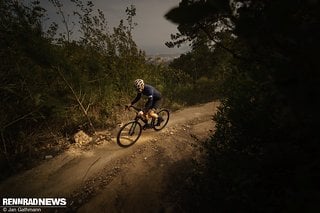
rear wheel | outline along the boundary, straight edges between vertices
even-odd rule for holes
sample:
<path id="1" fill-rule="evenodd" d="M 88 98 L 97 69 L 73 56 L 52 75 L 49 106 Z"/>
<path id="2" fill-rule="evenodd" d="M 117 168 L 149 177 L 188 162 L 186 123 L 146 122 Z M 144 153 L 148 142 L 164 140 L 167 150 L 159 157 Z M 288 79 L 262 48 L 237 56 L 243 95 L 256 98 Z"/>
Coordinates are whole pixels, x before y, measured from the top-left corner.
<path id="1" fill-rule="evenodd" d="M 163 109 L 161 110 L 157 113 L 159 117 L 158 118 L 158 119 L 162 119 L 162 122 L 161 120 L 160 125 L 157 125 L 158 121 L 158 120 L 153 121 L 155 122 L 153 126 L 153 128 L 157 131 L 158 131 L 164 128 L 167 124 L 169 120 L 170 116 L 170 114 L 168 110 L 167 109 Z"/>
<path id="2" fill-rule="evenodd" d="M 131 121 L 122 126 L 118 133 L 117 138 L 117 142 L 119 146 L 124 147 L 128 147 L 134 144 L 139 138 L 141 134 L 142 130 L 141 124 L 139 122 L 135 121 Z"/>

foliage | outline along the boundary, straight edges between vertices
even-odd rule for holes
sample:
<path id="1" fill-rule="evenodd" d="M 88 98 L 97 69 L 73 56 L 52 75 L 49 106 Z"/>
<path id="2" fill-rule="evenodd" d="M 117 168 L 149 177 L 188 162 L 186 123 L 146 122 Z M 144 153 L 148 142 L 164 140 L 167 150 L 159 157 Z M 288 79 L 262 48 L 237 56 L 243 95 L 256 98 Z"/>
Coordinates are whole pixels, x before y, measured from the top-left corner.
<path id="1" fill-rule="evenodd" d="M 223 59 L 222 52 L 218 49 L 214 47 L 212 42 L 203 34 L 200 34 L 198 38 L 193 41 L 191 51 L 184 54 L 181 54 L 179 58 L 173 60 L 169 65 L 171 69 L 181 73 L 187 77 L 182 80 L 184 81 L 179 80 L 179 82 L 184 82 L 184 84 L 181 84 L 181 88 L 177 88 L 175 93 L 177 97 L 176 99 L 181 101 L 182 103 L 189 104 L 201 103 L 211 101 L 218 98 L 220 93 L 218 91 L 218 84 L 222 81 L 218 78 L 220 66 L 224 63 L 220 63 Z"/>
<path id="2" fill-rule="evenodd" d="M 317 154 L 320 147 L 318 143 L 317 122 L 319 118 L 319 64 L 316 59 L 319 48 L 319 17 L 317 13 L 320 6 L 318 1 L 233 1 L 242 7 L 237 9 L 230 7 L 226 1 L 186 1 L 182 0 L 178 7 L 171 10 L 165 17 L 179 24 L 178 28 L 180 33 L 170 45 L 177 45 L 186 40 L 196 41 L 204 32 L 208 39 L 216 43 L 217 49 L 225 51 L 216 56 L 219 58 L 214 75 L 217 80 L 216 90 L 221 98 L 219 112 L 215 115 L 216 131 L 208 145 L 210 150 L 205 174 L 209 176 L 197 175 L 195 180 L 200 183 L 191 189 L 199 197 L 194 197 L 195 202 L 185 202 L 182 206 L 191 211 L 208 208 L 220 212 L 248 211 L 253 212 L 302 212 L 314 212 L 319 209 L 318 202 L 319 195 L 318 184 L 320 160 Z M 230 20 L 231 24 L 229 30 L 222 32 L 218 30 L 221 21 Z M 206 8 L 204 13 L 198 12 Z"/>
<path id="3" fill-rule="evenodd" d="M 132 5 L 125 10 L 127 16 L 125 20 L 119 20 L 119 25 L 110 30 L 102 10 L 96 10 L 92 1 L 72 0 L 74 11 L 67 11 L 62 2 L 58 0 L 50 0 L 61 19 L 61 23 L 51 23 L 47 30 L 43 26 L 43 22 L 46 18 L 46 10 L 40 6 L 40 1 L 34 1 L 28 4 L 22 1 L 8 1 L 0 0 L 0 56 L 2 60 L 0 69 L 1 81 L 0 95 L 2 100 L 0 115 L 1 150 L 0 161 L 0 168 L 10 173 L 16 166 L 30 163 L 33 158 L 42 158 L 47 152 L 51 153 L 55 150 L 60 150 L 71 142 L 70 138 L 77 130 L 82 129 L 92 133 L 98 129 L 112 128 L 119 122 L 119 107 L 129 102 L 135 95 L 131 83 L 137 78 L 142 78 L 147 82 L 157 87 L 167 97 L 164 104 L 166 106 L 174 104 L 173 96 L 175 85 L 173 81 L 165 80 L 174 78 L 181 88 L 186 77 L 183 73 L 168 68 L 162 65 L 154 65 L 147 63 L 145 53 L 139 49 L 133 39 L 132 33 L 137 24 L 133 21 L 137 9 Z M 75 40 L 76 34 L 81 35 Z M 0 173 L 5 176 L 5 172 Z"/>

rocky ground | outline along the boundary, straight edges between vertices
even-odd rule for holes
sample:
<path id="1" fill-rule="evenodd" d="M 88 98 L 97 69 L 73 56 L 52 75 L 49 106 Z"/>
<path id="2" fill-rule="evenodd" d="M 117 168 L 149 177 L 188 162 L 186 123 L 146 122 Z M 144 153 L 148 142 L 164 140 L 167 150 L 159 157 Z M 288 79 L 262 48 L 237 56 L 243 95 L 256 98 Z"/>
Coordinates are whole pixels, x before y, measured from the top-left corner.
<path id="1" fill-rule="evenodd" d="M 201 142 L 209 137 L 214 129 L 212 118 L 217 109 L 218 103 L 212 102 L 202 105 L 186 108 L 173 113 L 166 128 L 158 132 L 150 129 L 143 132 L 138 142 L 129 148 L 124 148 L 117 146 L 115 138 L 118 128 L 108 134 L 101 133 L 101 138 L 89 150 L 79 146 L 72 147 L 62 154 L 46 160 L 43 164 L 3 181 L 0 185 L 1 197 L 67 197 L 67 208 L 53 210 L 57 212 L 165 212 L 173 212 L 178 208 L 173 199 L 181 181 L 188 181 L 189 174 L 193 170 L 195 163 L 201 161 L 202 151 Z M 47 208 L 42 211 L 49 211 Z"/>

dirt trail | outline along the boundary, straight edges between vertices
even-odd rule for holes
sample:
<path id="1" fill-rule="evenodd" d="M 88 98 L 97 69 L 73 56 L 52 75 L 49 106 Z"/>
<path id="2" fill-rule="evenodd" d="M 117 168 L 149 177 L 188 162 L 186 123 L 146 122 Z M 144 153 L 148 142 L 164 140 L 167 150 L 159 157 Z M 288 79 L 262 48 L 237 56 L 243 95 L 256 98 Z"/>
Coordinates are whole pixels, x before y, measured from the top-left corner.
<path id="1" fill-rule="evenodd" d="M 170 212 L 171 204 L 166 201 L 170 193 L 170 183 L 175 175 L 181 175 L 188 166 L 199 154 L 197 147 L 197 140 L 207 138 L 214 127 L 212 116 L 216 110 L 218 103 L 212 102 L 184 109 L 171 114 L 170 120 L 166 128 L 158 133 L 152 130 L 144 131 L 138 142 L 129 148 L 120 148 L 115 141 L 106 142 L 91 150 L 85 151 L 74 148 L 45 162 L 39 166 L 3 181 L 0 185 L 0 191 L 1 197 L 67 197 L 68 210 L 82 212 L 130 212 L 159 212 L 163 211 Z M 118 131 L 114 130 L 113 138 Z"/>

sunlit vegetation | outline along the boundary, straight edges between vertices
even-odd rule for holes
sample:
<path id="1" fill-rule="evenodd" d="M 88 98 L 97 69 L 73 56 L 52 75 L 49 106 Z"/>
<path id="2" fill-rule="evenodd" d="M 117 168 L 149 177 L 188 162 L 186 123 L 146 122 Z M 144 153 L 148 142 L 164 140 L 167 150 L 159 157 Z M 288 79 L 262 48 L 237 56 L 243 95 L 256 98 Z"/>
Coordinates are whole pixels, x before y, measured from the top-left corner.
<path id="1" fill-rule="evenodd" d="M 61 1 L 51 0 L 61 18 L 61 24 L 53 23 L 46 30 L 42 25 L 47 13 L 37 1 L 27 5 L 14 1 L 0 0 L 1 111 L 0 124 L 1 142 L 0 147 L 2 168 L 18 168 L 12 163 L 37 157 L 41 150 L 57 146 L 63 140 L 63 146 L 69 143 L 68 137 L 80 128 L 91 134 L 100 129 L 112 128 L 118 121 L 119 109 L 135 95 L 132 86 L 133 79 L 142 78 L 156 87 L 165 95 L 164 105 L 172 109 L 191 104 L 201 103 L 217 99 L 221 102 L 218 113 L 214 116 L 216 131 L 206 144 L 207 158 L 206 165 L 199 165 L 187 185 L 178 185 L 179 189 L 189 193 L 181 194 L 178 202 L 174 196 L 178 211 L 193 212 L 210 209 L 214 212 L 312 212 L 319 211 L 320 148 L 318 131 L 320 86 L 318 53 L 319 49 L 320 8 L 319 1 L 284 0 L 280 1 L 235 1 L 217 0 L 198 1 L 194 0 L 182 0 L 178 6 L 167 13 L 166 18 L 178 25 L 179 34 L 172 35 L 172 41 L 166 42 L 169 47 L 178 46 L 185 42 L 190 43 L 191 51 L 172 61 L 169 65 L 148 63 L 145 53 L 139 49 L 132 37 L 135 25 L 134 18 L 136 11 L 134 5 L 126 9 L 127 17 L 119 21 L 119 26 L 110 29 L 102 12 L 96 9 L 91 1 L 72 0 L 77 12 L 73 14 L 80 37 L 74 40 L 72 26 L 67 20 Z"/>
<path id="2" fill-rule="evenodd" d="M 96 8 L 91 1 L 72 0 L 67 4 L 73 4 L 74 11 L 68 11 L 64 6 L 65 1 L 49 0 L 59 19 L 57 23 L 50 20 L 45 9 L 41 6 L 40 1 L 12 1 L 0 0 L 0 28 L 1 85 L 0 92 L 1 98 L 0 125 L 1 141 L 0 146 L 1 156 L 0 161 L 1 175 L 5 176 L 7 172 L 17 171 L 22 167 L 31 163 L 33 158 L 38 162 L 47 153 L 53 153 L 61 151 L 71 143 L 73 134 L 80 129 L 91 135 L 98 131 L 112 128 L 120 121 L 124 106 L 135 96 L 133 86 L 134 79 L 141 78 L 153 85 L 163 93 L 164 99 L 163 106 L 169 107 L 173 110 L 200 101 L 193 90 L 201 91 L 200 85 L 194 83 L 198 78 L 179 68 L 169 67 L 165 64 L 156 64 L 148 63 L 145 52 L 139 49 L 132 37 L 136 24 L 134 18 L 137 12 L 133 5 L 124 8 L 126 15 L 116 27 L 110 27 L 102 11 Z M 210 81 L 203 77 L 202 81 L 206 84 Z"/>

